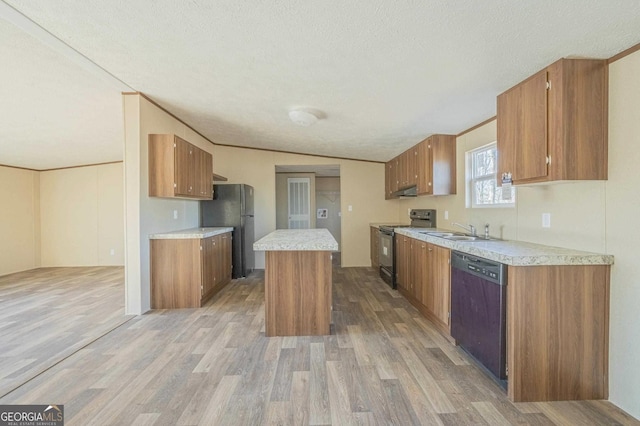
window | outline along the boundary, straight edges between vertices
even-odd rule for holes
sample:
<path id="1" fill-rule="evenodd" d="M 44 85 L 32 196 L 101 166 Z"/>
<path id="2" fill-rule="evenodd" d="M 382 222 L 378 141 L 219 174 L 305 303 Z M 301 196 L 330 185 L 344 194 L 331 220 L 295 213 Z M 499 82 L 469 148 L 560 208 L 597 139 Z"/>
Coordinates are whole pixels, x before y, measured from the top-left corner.
<path id="1" fill-rule="evenodd" d="M 497 150 L 495 142 L 474 150 L 467 152 L 467 164 L 470 200 L 471 207 L 475 208 L 488 207 L 511 207 L 515 205 L 515 188 L 512 189 L 510 198 L 503 199 L 502 188 L 497 186 L 496 182 L 497 164 Z"/>

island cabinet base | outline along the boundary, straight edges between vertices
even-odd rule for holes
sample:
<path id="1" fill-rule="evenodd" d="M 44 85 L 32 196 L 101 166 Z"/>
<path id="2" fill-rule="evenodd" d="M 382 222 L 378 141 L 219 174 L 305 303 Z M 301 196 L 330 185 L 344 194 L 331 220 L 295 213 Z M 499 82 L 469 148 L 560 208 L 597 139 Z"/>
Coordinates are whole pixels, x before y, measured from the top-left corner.
<path id="1" fill-rule="evenodd" d="M 266 251 L 265 263 L 265 328 L 266 336 L 289 336 L 330 335 L 330 327 L 332 296 L 332 278 L 331 253 L 327 251 Z"/>
<path id="2" fill-rule="evenodd" d="M 608 345 L 609 283 L 610 267 L 606 265 L 574 265 L 570 266 L 551 266 L 509 267 L 507 293 L 507 336 L 508 396 L 514 402 L 573 400 L 595 400 L 608 398 Z"/>

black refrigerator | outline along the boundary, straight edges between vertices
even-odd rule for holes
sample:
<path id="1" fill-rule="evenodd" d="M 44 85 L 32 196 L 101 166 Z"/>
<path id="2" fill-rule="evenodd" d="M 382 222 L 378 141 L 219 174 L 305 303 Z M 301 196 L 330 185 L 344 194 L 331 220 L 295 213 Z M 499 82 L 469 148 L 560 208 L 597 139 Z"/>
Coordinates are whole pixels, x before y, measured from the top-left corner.
<path id="1" fill-rule="evenodd" d="M 200 226 L 205 227 L 233 227 L 232 260 L 232 279 L 247 277 L 253 270 L 255 266 L 255 258 L 253 248 L 254 238 L 254 214 L 253 187 L 243 184 L 215 184 L 213 200 L 200 201 Z"/>

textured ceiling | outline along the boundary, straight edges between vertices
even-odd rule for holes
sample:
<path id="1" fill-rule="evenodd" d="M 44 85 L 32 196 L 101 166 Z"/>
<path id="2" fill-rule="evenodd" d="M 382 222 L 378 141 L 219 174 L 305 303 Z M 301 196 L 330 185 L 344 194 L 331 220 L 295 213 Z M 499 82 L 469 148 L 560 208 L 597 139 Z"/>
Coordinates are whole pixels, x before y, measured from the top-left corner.
<path id="1" fill-rule="evenodd" d="M 0 69 L 0 114 L 0 164 L 37 169 L 45 169 L 123 160 L 123 133 L 122 100 L 118 91 L 111 86 L 4 20 L 0 20 L 0 56 L 3 60 Z"/>
<path id="2" fill-rule="evenodd" d="M 57 3 L 49 0 L 5 0 L 9 4 L 133 88 L 144 93 L 215 142 L 313 154 L 385 161 L 433 133 L 457 133 L 494 115 L 496 95 L 559 58 L 573 56 L 608 58 L 640 41 L 640 3 L 636 0 L 580 0 L 515 2 L 511 0 L 464 1 L 303 1 L 190 1 L 146 0 L 124 1 L 72 0 Z M 288 109 L 308 106 L 322 111 L 326 117 L 311 127 L 299 127 L 288 121 Z M 52 82 L 64 88 L 76 83 L 73 78 Z"/>

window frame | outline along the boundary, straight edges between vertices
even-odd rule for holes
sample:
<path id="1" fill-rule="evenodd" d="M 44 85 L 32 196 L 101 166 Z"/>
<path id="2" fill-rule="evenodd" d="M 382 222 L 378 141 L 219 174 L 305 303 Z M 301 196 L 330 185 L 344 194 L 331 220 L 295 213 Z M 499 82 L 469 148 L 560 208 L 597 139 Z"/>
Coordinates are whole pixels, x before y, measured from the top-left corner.
<path id="1" fill-rule="evenodd" d="M 467 151 L 465 154 L 466 165 L 467 197 L 467 207 L 472 208 L 514 208 L 516 203 L 517 197 L 515 187 L 512 187 L 513 195 L 513 202 L 497 203 L 493 202 L 488 204 L 479 204 L 477 203 L 475 187 L 476 182 L 485 181 L 495 181 L 496 189 L 498 181 L 497 172 L 493 174 L 485 174 L 477 177 L 475 176 L 476 170 L 474 162 L 475 156 L 478 152 L 485 151 L 496 150 L 496 170 L 497 168 L 497 141 L 492 142 Z"/>

